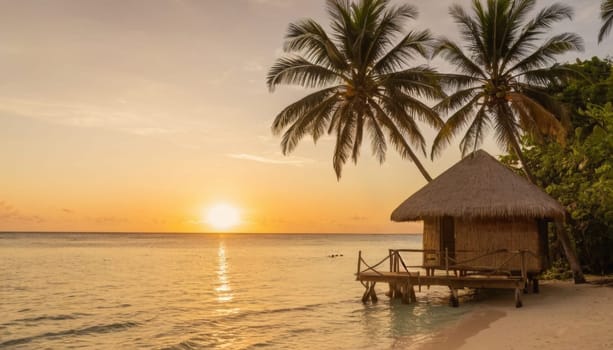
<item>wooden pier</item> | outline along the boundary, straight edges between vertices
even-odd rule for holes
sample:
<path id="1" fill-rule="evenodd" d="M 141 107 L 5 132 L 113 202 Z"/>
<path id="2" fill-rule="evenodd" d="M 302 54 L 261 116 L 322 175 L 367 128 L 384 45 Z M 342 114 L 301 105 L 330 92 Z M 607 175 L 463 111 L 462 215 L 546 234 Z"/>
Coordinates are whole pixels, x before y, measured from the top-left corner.
<path id="1" fill-rule="evenodd" d="M 450 290 L 450 304 L 455 307 L 459 306 L 458 290 L 465 288 L 479 289 L 483 288 L 502 289 L 510 289 L 515 291 L 515 307 L 522 307 L 521 295 L 527 292 L 530 284 L 534 292 L 538 293 L 538 282 L 535 271 L 527 271 L 527 259 L 532 253 L 528 251 L 515 251 L 501 250 L 479 253 L 476 257 L 463 261 L 456 261 L 446 252 L 438 252 L 414 249 L 389 249 L 389 255 L 376 264 L 371 266 L 365 262 L 360 251 L 359 253 L 356 278 L 366 289 L 362 299 L 364 303 L 369 301 L 374 302 L 378 300 L 375 290 L 376 283 L 386 283 L 390 286 L 387 295 L 391 298 L 400 298 L 404 303 L 416 302 L 415 287 L 421 291 L 421 286 L 447 286 Z M 430 254 L 440 254 L 444 256 L 445 266 L 422 265 L 414 266 L 406 266 L 401 253 L 421 253 L 424 257 Z M 473 266 L 469 263 L 494 254 L 504 254 L 508 257 L 499 266 L 493 267 Z M 504 268 L 507 262 L 517 257 L 521 258 L 521 270 L 515 272 Z M 382 272 L 381 267 L 389 260 L 389 270 Z"/>

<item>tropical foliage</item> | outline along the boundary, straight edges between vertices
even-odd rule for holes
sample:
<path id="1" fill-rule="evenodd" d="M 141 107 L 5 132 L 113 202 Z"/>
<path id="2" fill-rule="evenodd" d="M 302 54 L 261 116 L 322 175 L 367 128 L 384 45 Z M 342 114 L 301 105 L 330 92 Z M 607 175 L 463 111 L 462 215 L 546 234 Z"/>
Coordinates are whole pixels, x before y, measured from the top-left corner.
<path id="1" fill-rule="evenodd" d="M 613 62 L 594 58 L 589 60 L 569 65 L 574 69 L 580 71 L 586 79 L 575 79 L 562 87 L 558 86 L 551 89 L 551 93 L 556 95 L 561 101 L 572 106 L 573 114 L 571 131 L 566 146 L 553 142 L 538 143 L 528 137 L 524 138 L 522 146 L 529 166 L 533 169 L 537 184 L 566 207 L 568 214 L 566 227 L 576 247 L 580 262 L 585 269 L 593 273 L 602 273 L 613 272 L 613 257 L 610 253 L 613 249 L 613 157 L 613 108 L 610 95 L 613 91 Z M 556 256 L 559 251 L 557 241 L 553 240 L 551 250 Z M 507 163 L 514 163 L 513 157 L 506 157 Z"/>
<path id="2" fill-rule="evenodd" d="M 327 7 L 332 29 L 328 34 L 320 24 L 309 18 L 290 24 L 286 35 L 284 47 L 285 54 L 274 63 L 267 76 L 267 84 L 272 91 L 280 84 L 289 84 L 318 89 L 283 109 L 275 118 L 272 127 L 273 132 L 277 134 L 284 132 L 281 145 L 284 154 L 292 152 L 303 137 L 309 134 L 315 142 L 326 133 L 335 135 L 336 141 L 332 164 L 339 179 L 343 166 L 350 158 L 357 163 L 365 130 L 370 138 L 373 153 L 381 163 L 385 158 L 388 139 L 401 155 L 413 161 L 427 180 L 432 180 L 416 155 L 419 151 L 424 154 L 426 142 L 417 123 L 421 121 L 439 129 L 443 122 L 434 111 L 420 99 L 440 99 L 443 94 L 432 69 L 426 66 L 406 67 L 415 56 L 427 56 L 427 49 L 432 40 L 429 31 L 410 31 L 403 34 L 404 22 L 417 17 L 417 10 L 411 5 L 391 6 L 388 0 L 362 0 L 356 3 L 340 0 L 327 0 Z"/>
<path id="3" fill-rule="evenodd" d="M 543 34 L 549 31 L 553 24 L 565 19 L 572 19 L 573 12 L 570 7 L 556 4 L 540 9 L 533 18 L 529 18 L 536 5 L 536 0 L 488 0 L 483 4 L 478 0 L 474 0 L 469 13 L 461 5 L 453 5 L 450 9 L 450 14 L 459 27 L 463 45 L 444 38 L 439 41 L 435 53 L 441 55 L 457 68 L 460 73 L 447 75 L 447 85 L 457 89 L 435 107 L 440 113 L 452 113 L 434 140 L 431 156 L 438 155 L 451 139 L 466 128 L 460 144 L 463 155 L 478 148 L 491 127 L 500 146 L 511 150 L 518 156 L 528 177 L 532 177 L 521 152 L 519 141 L 524 133 L 537 137 L 541 135 L 554 135 L 562 142 L 566 133 L 557 115 L 563 115 L 563 110 L 550 95 L 547 90 L 548 86 L 560 83 L 573 72 L 565 67 L 555 64 L 556 57 L 583 47 L 582 39 L 574 33 L 563 33 L 543 39 Z"/>
<path id="4" fill-rule="evenodd" d="M 601 19 L 603 23 L 601 28 L 599 32 L 598 41 L 600 44 L 606 35 L 608 35 L 610 31 L 613 26 L 613 0 L 603 0 L 601 6 Z"/>

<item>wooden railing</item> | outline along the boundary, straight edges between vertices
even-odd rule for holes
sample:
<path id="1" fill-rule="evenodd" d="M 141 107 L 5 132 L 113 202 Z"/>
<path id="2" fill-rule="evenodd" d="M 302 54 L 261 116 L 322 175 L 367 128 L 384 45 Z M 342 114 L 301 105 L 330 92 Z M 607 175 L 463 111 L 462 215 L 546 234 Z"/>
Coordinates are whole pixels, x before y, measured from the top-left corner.
<path id="1" fill-rule="evenodd" d="M 457 250 L 453 253 L 464 253 L 479 254 L 464 260 L 459 260 L 455 257 L 450 256 L 448 249 L 442 251 L 418 249 L 389 249 L 387 256 L 374 265 L 369 265 L 362 256 L 362 252 L 359 250 L 357 272 L 358 277 L 362 273 L 371 271 L 379 275 L 384 274 L 376 269 L 388 260 L 389 262 L 389 272 L 404 272 L 411 276 L 410 268 L 431 269 L 444 270 L 447 276 L 453 271 L 464 270 L 478 270 L 485 274 L 510 274 L 508 267 L 509 262 L 516 257 L 520 257 L 520 271 L 522 279 L 527 279 L 527 258 L 531 256 L 538 258 L 536 254 L 527 250 L 514 250 L 502 249 L 491 251 Z M 401 253 L 437 254 L 439 257 L 438 261 L 441 261 L 440 257 L 443 257 L 444 266 L 412 265 L 407 265 L 402 257 Z M 501 254 L 511 254 L 504 260 L 495 266 L 476 267 L 469 264 L 484 258 Z M 363 264 L 365 268 L 362 269 Z"/>
<path id="2" fill-rule="evenodd" d="M 371 266 L 363 259 L 361 250 L 359 251 L 358 258 L 357 275 L 358 274 L 370 271 L 380 275 L 384 275 L 381 273 L 375 269 L 380 266 L 384 263 L 389 260 L 390 272 L 400 272 L 400 266 L 402 266 L 404 272 L 408 273 L 410 276 L 409 266 L 406 265 L 400 253 L 400 252 L 406 250 L 399 250 L 389 249 L 389 254 L 384 258 L 377 263 Z M 362 264 L 366 267 L 363 271 L 362 269 Z"/>

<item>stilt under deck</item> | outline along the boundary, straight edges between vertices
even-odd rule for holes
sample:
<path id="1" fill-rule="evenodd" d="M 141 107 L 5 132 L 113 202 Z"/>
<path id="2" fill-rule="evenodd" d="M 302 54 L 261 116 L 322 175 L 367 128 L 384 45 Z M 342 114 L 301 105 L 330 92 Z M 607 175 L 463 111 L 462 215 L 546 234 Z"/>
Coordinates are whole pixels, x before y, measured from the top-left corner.
<path id="1" fill-rule="evenodd" d="M 533 292 L 538 293 L 538 280 L 534 277 L 536 273 L 529 273 L 526 268 L 526 256 L 533 253 L 526 251 L 512 251 L 503 250 L 485 253 L 483 256 L 500 253 L 511 253 L 515 256 L 521 256 L 522 269 L 516 273 L 504 270 L 504 266 L 487 268 L 470 266 L 465 264 L 455 264 L 445 255 L 445 266 L 406 266 L 399 252 L 424 252 L 424 250 L 394 250 L 390 249 L 390 255 L 372 267 L 365 263 L 360 251 L 358 259 L 358 269 L 356 275 L 356 280 L 360 281 L 366 290 L 362 298 L 363 303 L 370 301 L 374 302 L 378 300 L 375 290 L 376 283 L 386 283 L 390 286 L 387 295 L 391 298 L 400 298 L 404 303 L 416 302 L 415 287 L 421 291 L 421 286 L 447 286 L 450 290 L 450 304 L 455 307 L 459 306 L 458 289 L 469 288 L 478 289 L 482 288 L 501 289 L 510 289 L 515 291 L 515 307 L 522 307 L 521 294 L 527 293 L 529 284 L 532 285 Z M 390 271 L 381 271 L 376 269 L 389 259 Z M 423 271 L 409 271 L 409 268 L 419 268 Z"/>

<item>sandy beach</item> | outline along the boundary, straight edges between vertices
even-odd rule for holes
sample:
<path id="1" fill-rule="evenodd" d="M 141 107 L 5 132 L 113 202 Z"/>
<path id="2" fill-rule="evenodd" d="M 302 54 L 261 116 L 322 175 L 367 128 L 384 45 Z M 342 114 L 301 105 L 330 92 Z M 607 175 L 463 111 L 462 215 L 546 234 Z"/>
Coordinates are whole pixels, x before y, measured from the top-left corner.
<path id="1" fill-rule="evenodd" d="M 547 281 L 542 283 L 541 294 L 527 294 L 523 296 L 524 308 L 514 309 L 511 294 L 499 293 L 480 300 L 477 308 L 443 331 L 431 341 L 418 347 L 419 350 L 458 349 L 466 350 L 483 349 L 613 349 L 613 282 L 604 283 L 593 277 L 590 284 L 576 285 L 569 281 Z"/>

